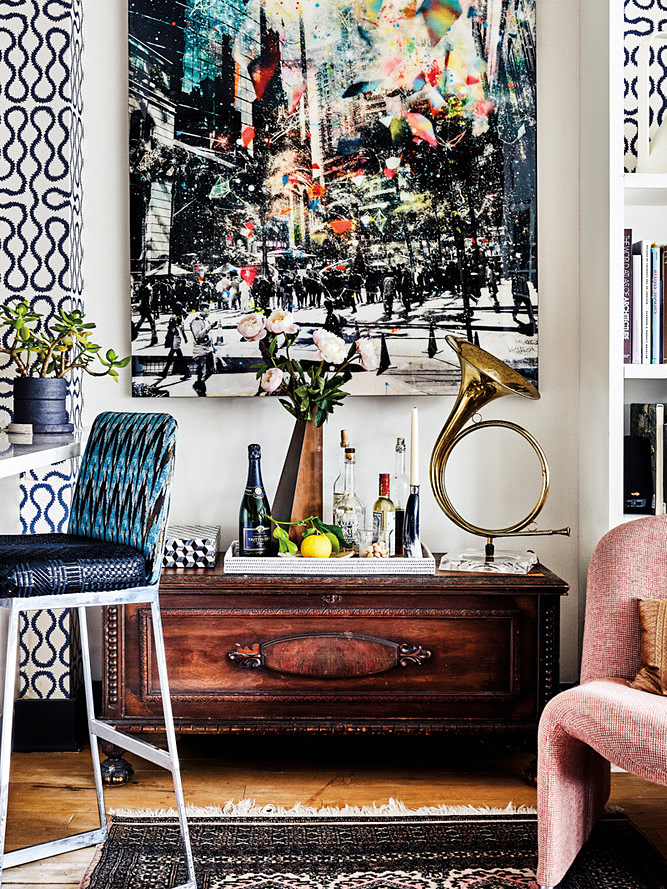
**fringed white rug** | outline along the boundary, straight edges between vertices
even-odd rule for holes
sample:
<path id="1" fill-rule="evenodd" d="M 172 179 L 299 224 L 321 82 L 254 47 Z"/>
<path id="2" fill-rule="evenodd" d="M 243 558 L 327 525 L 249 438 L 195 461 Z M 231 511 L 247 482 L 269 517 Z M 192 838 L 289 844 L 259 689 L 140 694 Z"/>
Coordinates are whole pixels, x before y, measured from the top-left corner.
<path id="1" fill-rule="evenodd" d="M 464 806 L 437 806 L 412 808 L 408 807 L 401 801 L 390 798 L 388 803 L 378 805 L 374 803 L 370 806 L 312 807 L 298 803 L 288 808 L 274 805 L 259 805 L 253 800 L 247 799 L 237 802 L 229 801 L 223 805 L 211 805 L 204 807 L 187 806 L 188 817 L 294 817 L 328 817 L 335 818 L 369 816 L 379 817 L 394 816 L 491 815 L 529 814 L 536 815 L 536 809 L 525 806 L 516 807 L 510 803 L 505 808 Z M 109 814 L 113 817 L 145 817 L 149 818 L 176 817 L 175 809 L 112 809 Z"/>

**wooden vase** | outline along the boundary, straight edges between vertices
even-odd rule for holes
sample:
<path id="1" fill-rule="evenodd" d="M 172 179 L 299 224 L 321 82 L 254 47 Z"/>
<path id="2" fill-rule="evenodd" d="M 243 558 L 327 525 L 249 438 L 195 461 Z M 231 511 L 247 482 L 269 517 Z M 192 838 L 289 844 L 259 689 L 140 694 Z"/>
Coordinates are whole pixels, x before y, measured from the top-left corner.
<path id="1" fill-rule="evenodd" d="M 297 521 L 313 515 L 322 518 L 323 502 L 323 429 L 311 421 L 296 421 L 293 431 L 272 507 L 272 515 L 282 521 Z M 300 545 L 304 528 L 291 527 L 290 538 Z"/>

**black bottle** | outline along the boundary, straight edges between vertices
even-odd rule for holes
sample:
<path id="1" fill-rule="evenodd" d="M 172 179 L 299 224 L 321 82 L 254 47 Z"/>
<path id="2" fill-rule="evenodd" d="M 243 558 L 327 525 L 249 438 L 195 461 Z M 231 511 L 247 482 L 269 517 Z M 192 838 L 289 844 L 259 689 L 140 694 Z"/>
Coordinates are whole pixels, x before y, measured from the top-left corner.
<path id="1" fill-rule="evenodd" d="M 420 485 L 410 485 L 410 492 L 405 510 L 403 540 L 403 553 L 405 557 L 412 558 L 422 558 L 422 552 L 420 538 L 420 512 L 419 499 Z"/>
<path id="2" fill-rule="evenodd" d="M 266 517 L 270 512 L 270 505 L 262 482 L 260 465 L 261 455 L 261 449 L 259 444 L 249 444 L 248 449 L 248 455 L 249 465 L 247 482 L 239 513 L 239 556 L 267 556 L 271 554 L 270 520 Z"/>

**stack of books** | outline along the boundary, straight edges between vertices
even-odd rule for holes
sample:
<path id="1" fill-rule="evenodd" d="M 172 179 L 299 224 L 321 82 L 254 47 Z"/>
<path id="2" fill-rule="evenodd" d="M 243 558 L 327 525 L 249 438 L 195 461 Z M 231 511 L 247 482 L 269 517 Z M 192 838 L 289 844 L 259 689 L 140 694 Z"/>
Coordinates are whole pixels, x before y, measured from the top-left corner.
<path id="1" fill-rule="evenodd" d="M 632 403 L 625 405 L 624 470 L 624 512 L 630 514 L 642 514 L 665 515 L 667 496 L 665 470 L 665 404 Z"/>
<path id="2" fill-rule="evenodd" d="M 664 322 L 663 283 L 667 278 L 667 247 L 643 240 L 632 243 L 632 229 L 625 229 L 624 237 L 624 363 L 659 364 L 667 361 L 667 326 Z"/>

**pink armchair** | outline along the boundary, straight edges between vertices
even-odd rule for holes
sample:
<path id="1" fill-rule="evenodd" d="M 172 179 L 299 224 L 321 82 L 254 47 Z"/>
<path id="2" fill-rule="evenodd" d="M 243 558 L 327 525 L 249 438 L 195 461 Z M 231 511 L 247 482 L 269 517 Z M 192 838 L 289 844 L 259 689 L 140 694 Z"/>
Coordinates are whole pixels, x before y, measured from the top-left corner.
<path id="1" fill-rule="evenodd" d="M 613 529 L 602 538 L 593 555 L 589 569 L 580 685 L 556 696 L 547 705 L 540 720 L 538 740 L 538 836 L 539 858 L 537 881 L 541 887 L 554 887 L 562 880 L 607 802 L 610 788 L 610 762 L 638 776 L 667 786 L 667 698 L 630 688 L 629 684 L 640 667 L 640 630 L 637 600 L 643 598 L 667 598 L 667 516 L 636 520 Z"/>

